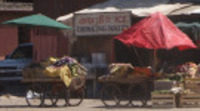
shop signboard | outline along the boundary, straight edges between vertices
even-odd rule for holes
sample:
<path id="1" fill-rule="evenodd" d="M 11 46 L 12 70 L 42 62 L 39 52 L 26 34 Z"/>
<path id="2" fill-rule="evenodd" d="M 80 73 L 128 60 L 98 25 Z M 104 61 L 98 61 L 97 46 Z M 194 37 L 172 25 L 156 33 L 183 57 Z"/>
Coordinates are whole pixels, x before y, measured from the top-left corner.
<path id="1" fill-rule="evenodd" d="M 120 33 L 124 30 L 130 27 L 131 25 L 131 12 L 129 11 L 125 11 L 127 12 L 109 12 L 91 13 L 83 13 L 75 14 L 74 22 L 74 26 L 75 30 L 74 29 L 75 36 L 86 36 L 103 35 L 115 35 Z"/>

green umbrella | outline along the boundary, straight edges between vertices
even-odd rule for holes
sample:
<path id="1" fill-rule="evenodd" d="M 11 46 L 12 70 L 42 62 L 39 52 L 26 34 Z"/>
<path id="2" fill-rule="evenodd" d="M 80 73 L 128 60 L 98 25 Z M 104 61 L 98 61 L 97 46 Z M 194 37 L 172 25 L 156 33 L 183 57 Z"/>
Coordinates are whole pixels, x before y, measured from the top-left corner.
<path id="1" fill-rule="evenodd" d="M 11 20 L 6 21 L 1 24 L 5 24 L 17 25 L 22 26 L 20 25 L 24 26 L 39 26 L 48 27 L 62 29 L 73 29 L 69 26 L 65 25 L 50 18 L 41 14 L 36 14 L 28 16 L 27 16 Z"/>

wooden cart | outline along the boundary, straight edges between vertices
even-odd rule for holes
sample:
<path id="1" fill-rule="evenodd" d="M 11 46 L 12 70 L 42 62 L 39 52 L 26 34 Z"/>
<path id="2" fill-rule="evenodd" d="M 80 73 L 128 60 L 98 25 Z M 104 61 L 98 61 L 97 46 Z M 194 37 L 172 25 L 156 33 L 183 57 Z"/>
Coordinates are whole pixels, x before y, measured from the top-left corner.
<path id="1" fill-rule="evenodd" d="M 137 75 L 132 78 L 118 78 L 107 76 L 103 76 L 99 78 L 98 77 L 99 82 L 103 84 L 103 86 L 101 90 L 101 99 L 103 103 L 106 107 L 117 106 L 126 106 L 130 105 L 135 106 L 145 106 L 147 103 L 147 101 L 150 96 L 150 90 L 149 86 L 152 82 L 152 78 L 145 76 L 144 76 Z"/>
<path id="2" fill-rule="evenodd" d="M 34 74 L 36 75 L 32 77 L 28 76 L 24 76 L 24 79 L 21 81 L 28 85 L 27 91 L 25 96 L 27 104 L 32 107 L 51 106 L 75 106 L 80 105 L 83 100 L 85 94 L 84 90 L 85 84 L 85 78 L 83 77 L 76 77 L 72 78 L 72 80 L 71 85 L 68 87 L 65 86 L 63 82 L 64 81 L 61 81 L 59 77 L 54 77 L 56 78 L 49 77 L 43 74 Z M 76 87 L 72 85 L 74 85 L 72 83 L 76 83 Z"/>

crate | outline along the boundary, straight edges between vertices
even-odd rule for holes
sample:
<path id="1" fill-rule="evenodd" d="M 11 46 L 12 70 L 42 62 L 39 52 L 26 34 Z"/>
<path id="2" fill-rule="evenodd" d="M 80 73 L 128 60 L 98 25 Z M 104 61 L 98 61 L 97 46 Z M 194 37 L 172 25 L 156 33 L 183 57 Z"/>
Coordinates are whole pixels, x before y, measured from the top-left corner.
<path id="1" fill-rule="evenodd" d="M 154 90 L 170 90 L 171 89 L 173 85 L 173 81 L 157 80 L 155 81 L 154 82 Z"/>
<path id="2" fill-rule="evenodd" d="M 179 106 L 182 107 L 200 107 L 200 94 L 196 94 L 198 93 L 194 94 L 181 94 L 180 97 L 180 101 Z"/>
<path id="3" fill-rule="evenodd" d="M 191 90 L 191 91 L 196 93 L 200 93 L 200 78 L 186 78 L 184 84 L 184 88 L 187 89 Z"/>
<path id="4" fill-rule="evenodd" d="M 168 94 L 158 94 L 152 93 L 151 96 L 152 103 L 152 107 L 157 108 L 171 108 L 176 107 L 175 95 L 170 93 Z"/>

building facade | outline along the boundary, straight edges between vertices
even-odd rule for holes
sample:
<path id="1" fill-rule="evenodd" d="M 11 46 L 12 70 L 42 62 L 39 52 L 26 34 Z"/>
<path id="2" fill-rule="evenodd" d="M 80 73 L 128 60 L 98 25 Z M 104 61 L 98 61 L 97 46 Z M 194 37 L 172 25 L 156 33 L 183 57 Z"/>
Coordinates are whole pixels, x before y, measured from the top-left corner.
<path id="1" fill-rule="evenodd" d="M 98 2 L 103 1 L 101 0 L 58 0 L 60 1 L 55 0 L 51 0 L 51 2 L 48 1 L 50 0 L 1 0 L 0 3 L 0 22 L 4 22 L 4 21 L 21 17 L 26 16 L 37 13 L 40 13 L 52 18 L 55 18 L 64 14 L 72 12 L 89 6 Z M 1 31 L 0 38 L 1 43 L 0 48 L 0 56 L 3 57 L 9 54 L 13 49 L 17 47 L 18 44 L 26 42 L 33 42 L 33 35 L 39 38 L 37 34 L 33 34 L 35 29 L 29 27 L 14 26 L 6 25 L 0 25 L 0 33 Z M 66 38 L 62 37 L 59 36 L 63 34 L 57 34 L 61 31 L 54 30 L 50 34 L 49 32 L 53 30 L 50 29 L 46 29 L 44 30 L 51 30 L 49 31 L 45 31 L 43 30 L 45 29 L 37 28 L 36 30 L 40 30 L 40 34 L 42 34 L 41 41 L 44 37 L 46 39 L 52 39 L 52 37 L 55 37 L 57 42 L 55 47 L 58 47 L 57 51 L 54 53 L 58 53 L 57 56 L 66 55 L 67 53 L 67 43 L 68 45 Z M 47 47 L 45 48 L 50 50 L 51 49 L 47 48 L 49 45 L 42 45 Z M 55 56 L 55 54 L 51 54 L 48 56 Z M 41 53 L 40 57 L 44 58 L 44 56 L 41 56 Z M 35 40 L 34 38 L 34 42 L 36 42 L 36 38 Z M 37 44 L 39 43 L 40 39 L 39 41 L 37 38 L 38 42 Z M 39 58 L 36 59 L 39 60 Z M 45 43 L 48 44 L 50 43 Z"/>

